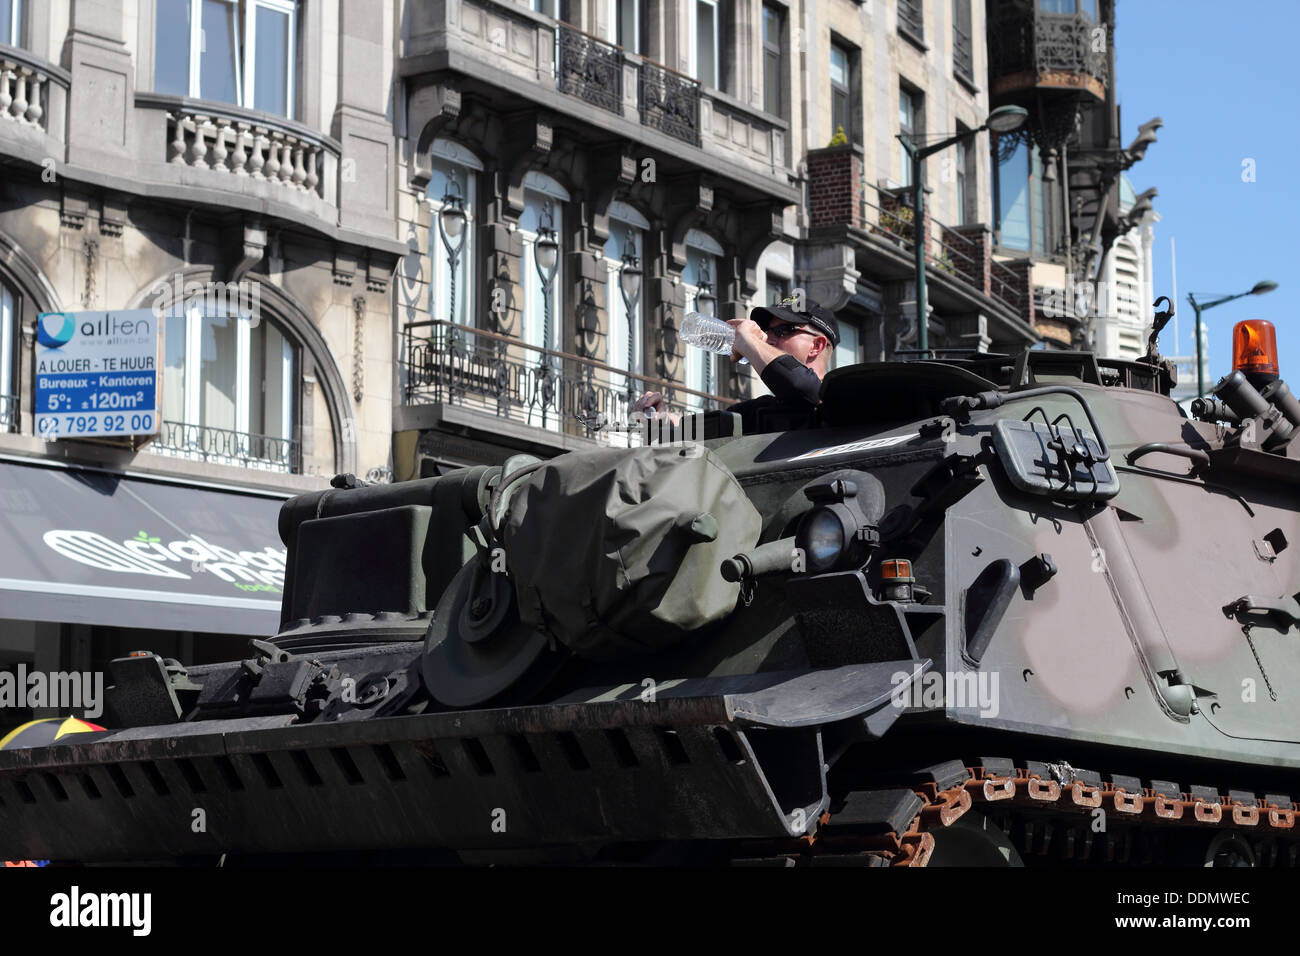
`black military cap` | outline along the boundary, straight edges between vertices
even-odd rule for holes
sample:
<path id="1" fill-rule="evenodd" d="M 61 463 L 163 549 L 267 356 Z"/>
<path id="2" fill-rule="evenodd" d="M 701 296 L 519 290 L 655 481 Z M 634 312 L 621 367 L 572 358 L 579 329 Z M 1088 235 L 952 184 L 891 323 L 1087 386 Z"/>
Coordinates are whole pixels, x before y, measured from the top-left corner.
<path id="1" fill-rule="evenodd" d="M 780 303 L 754 308 L 749 317 L 764 329 L 774 320 L 784 321 L 799 326 L 810 325 L 822 332 L 828 339 L 832 346 L 838 346 L 840 339 L 837 321 L 832 311 L 805 298 L 803 311 L 796 310 L 798 300 L 794 297 L 789 297 Z"/>

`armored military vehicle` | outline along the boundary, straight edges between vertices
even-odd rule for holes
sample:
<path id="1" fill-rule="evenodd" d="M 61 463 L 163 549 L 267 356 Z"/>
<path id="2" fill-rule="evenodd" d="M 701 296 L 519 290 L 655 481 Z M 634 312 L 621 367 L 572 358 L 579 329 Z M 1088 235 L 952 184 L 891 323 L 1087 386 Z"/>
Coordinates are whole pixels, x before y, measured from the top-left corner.
<path id="1" fill-rule="evenodd" d="M 147 652 L 113 662 L 105 734 L 0 754 L 0 849 L 5 857 L 87 861 L 391 860 L 459 863 L 1106 864 L 1278 865 L 1295 863 L 1300 772 L 1300 661 L 1290 629 L 1299 622 L 1300 405 L 1279 378 L 1270 325 L 1252 320 L 1236 330 L 1237 368 L 1188 414 L 1170 398 L 1174 368 L 1155 347 L 1163 312 L 1140 361 L 1101 360 L 1089 352 L 959 353 L 838 369 L 825 378 L 818 428 L 747 436 L 727 412 L 699 416 L 640 448 L 600 448 L 381 486 L 347 478 L 284 505 L 278 527 L 288 551 L 281 629 L 230 663 L 188 667 Z"/>

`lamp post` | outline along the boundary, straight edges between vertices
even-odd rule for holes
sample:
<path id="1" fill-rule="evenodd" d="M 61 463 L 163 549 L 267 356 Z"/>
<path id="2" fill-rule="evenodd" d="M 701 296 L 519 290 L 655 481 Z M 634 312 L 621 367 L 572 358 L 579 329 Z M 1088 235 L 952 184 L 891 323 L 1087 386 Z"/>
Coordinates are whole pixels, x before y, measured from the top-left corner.
<path id="1" fill-rule="evenodd" d="M 457 264 L 459 256 L 464 247 L 467 216 L 464 207 L 464 200 L 453 170 L 449 171 L 446 189 L 442 198 L 442 207 L 438 216 L 438 227 L 446 254 L 449 268 L 448 276 L 449 308 L 447 319 L 451 323 L 450 340 L 452 354 L 457 353 L 459 344 L 459 333 L 456 327 L 456 314 L 455 307 Z"/>
<path id="2" fill-rule="evenodd" d="M 543 356 L 539 367 L 543 428 L 546 423 L 547 407 L 550 403 L 553 393 L 550 379 L 552 374 L 551 357 L 549 353 L 551 320 L 551 287 L 558 270 L 559 258 L 559 246 L 553 226 L 553 207 L 549 199 L 544 203 L 534 247 L 534 261 L 542 286 L 544 323 L 543 328 Z M 535 393 L 534 402 L 538 399 Z"/>
<path id="3" fill-rule="evenodd" d="M 926 273 L 926 246 L 924 234 L 924 184 L 922 180 L 925 159 L 932 155 L 957 143 L 974 137 L 978 132 L 987 129 L 997 133 L 1011 132 L 1024 124 L 1028 114 L 1024 108 L 1016 106 L 1003 106 L 992 111 L 980 127 L 947 138 L 937 143 L 921 146 L 902 133 L 897 136 L 911 161 L 914 218 L 913 225 L 913 236 L 916 278 L 916 299 L 919 353 L 923 358 L 929 353 L 928 332 Z"/>
<path id="4" fill-rule="evenodd" d="M 454 323 L 456 316 L 455 307 L 456 279 L 458 259 L 465 242 L 465 228 L 467 220 L 461 188 L 453 173 L 448 176 L 447 187 L 442 200 L 442 208 L 438 217 L 438 224 L 449 267 L 449 320 Z"/>
<path id="5" fill-rule="evenodd" d="M 1196 341 L 1197 383 L 1197 396 L 1203 398 L 1205 391 L 1204 385 L 1203 348 L 1201 330 L 1201 313 L 1211 308 L 1248 295 L 1260 295 L 1277 289 L 1277 283 L 1263 279 L 1254 285 L 1251 290 L 1217 299 L 1207 303 L 1198 303 L 1195 298 L 1195 293 L 1188 293 L 1188 300 L 1193 308 L 1195 316 L 1194 332 Z"/>
<path id="6" fill-rule="evenodd" d="M 628 328 L 627 367 L 627 379 L 626 388 L 629 406 L 633 400 L 634 390 L 633 377 L 635 349 L 635 334 L 634 312 L 640 297 L 643 273 L 639 265 L 634 235 L 629 228 L 625 233 L 625 240 L 619 277 L 620 287 L 624 302 Z"/>
<path id="7" fill-rule="evenodd" d="M 712 317 L 716 315 L 716 297 L 713 292 L 709 267 L 707 262 L 702 256 L 698 271 L 699 279 L 695 305 L 695 310 L 704 316 Z M 713 353 L 705 352 L 702 358 L 704 365 L 704 390 L 706 394 L 712 394 Z"/>

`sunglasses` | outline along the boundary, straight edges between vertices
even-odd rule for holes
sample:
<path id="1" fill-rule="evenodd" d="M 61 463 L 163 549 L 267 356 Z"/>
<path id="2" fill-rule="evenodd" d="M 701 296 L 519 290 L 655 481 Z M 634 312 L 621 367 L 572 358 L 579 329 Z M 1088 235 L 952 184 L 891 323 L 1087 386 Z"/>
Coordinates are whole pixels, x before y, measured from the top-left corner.
<path id="1" fill-rule="evenodd" d="M 788 323 L 775 322 L 770 324 L 764 328 L 765 333 L 779 339 L 784 339 L 800 333 L 804 333 L 816 336 L 822 334 L 816 331 L 804 328 Z"/>

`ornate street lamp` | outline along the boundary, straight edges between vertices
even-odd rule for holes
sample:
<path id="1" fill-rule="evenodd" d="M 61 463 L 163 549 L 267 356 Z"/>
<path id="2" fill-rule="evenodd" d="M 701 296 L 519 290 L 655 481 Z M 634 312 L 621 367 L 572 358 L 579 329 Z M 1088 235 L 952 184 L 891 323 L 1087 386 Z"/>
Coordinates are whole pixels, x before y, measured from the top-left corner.
<path id="1" fill-rule="evenodd" d="M 629 404 L 631 403 L 634 393 L 634 382 L 633 378 L 636 334 L 634 317 L 636 307 L 640 297 L 643 275 L 636 252 L 635 240 L 631 228 L 625 231 L 625 240 L 619 277 L 620 288 L 624 301 L 628 328 L 627 369 L 628 374 L 626 386 Z"/>
<path id="2" fill-rule="evenodd" d="M 1188 293 L 1188 300 L 1194 309 L 1195 317 L 1195 326 L 1198 397 L 1203 397 L 1205 391 L 1204 384 L 1203 351 L 1201 328 L 1201 313 L 1208 309 L 1248 295 L 1260 295 L 1272 291 L 1277 288 L 1277 283 L 1267 280 L 1259 281 L 1248 291 L 1220 298 L 1204 304 L 1196 302 L 1195 293 Z"/>
<path id="3" fill-rule="evenodd" d="M 928 146 L 921 146 L 903 133 L 897 136 L 911 160 L 913 200 L 913 236 L 916 276 L 916 301 L 919 355 L 923 358 L 929 355 L 926 274 L 926 245 L 924 233 L 924 185 L 922 180 L 925 158 L 957 143 L 974 137 L 978 132 L 987 129 L 1000 134 L 1018 129 L 1026 120 L 1028 113 L 1024 108 L 1016 106 L 1003 106 L 992 111 L 980 127 L 950 137 Z"/>
<path id="4" fill-rule="evenodd" d="M 448 275 L 449 308 L 447 319 L 451 324 L 450 342 L 453 354 L 458 351 L 459 333 L 456 327 L 456 283 L 458 259 L 466 240 L 465 229 L 467 220 L 462 192 L 453 169 L 448 172 L 446 189 L 442 198 L 442 208 L 438 216 L 438 227 L 447 256 L 449 270 Z"/>
<path id="5" fill-rule="evenodd" d="M 716 297 L 713 292 L 710 273 L 707 261 L 701 256 L 698 272 L 699 276 L 698 289 L 694 310 L 703 315 L 711 317 L 716 316 Z M 702 358 L 705 366 L 704 371 L 704 392 L 710 395 L 712 390 L 713 353 L 705 352 Z"/>
<path id="6" fill-rule="evenodd" d="M 442 208 L 438 217 L 438 224 L 449 267 L 449 320 L 454 323 L 456 315 L 455 304 L 457 265 L 460 254 L 464 247 L 466 236 L 467 215 L 464 209 L 464 201 L 461 188 L 453 173 L 448 176 L 446 192 L 442 198 Z"/>
<path id="7" fill-rule="evenodd" d="M 554 227 L 553 208 L 551 200 L 547 199 L 543 206 L 534 247 L 534 261 L 542 286 L 544 322 L 543 329 L 543 355 L 539 368 L 539 384 L 543 427 L 546 423 L 547 409 L 553 399 L 553 387 L 551 383 L 553 372 L 549 350 L 551 342 L 550 334 L 551 322 L 551 289 L 559 266 L 559 245 Z M 533 403 L 539 401 L 536 388 Z"/>

